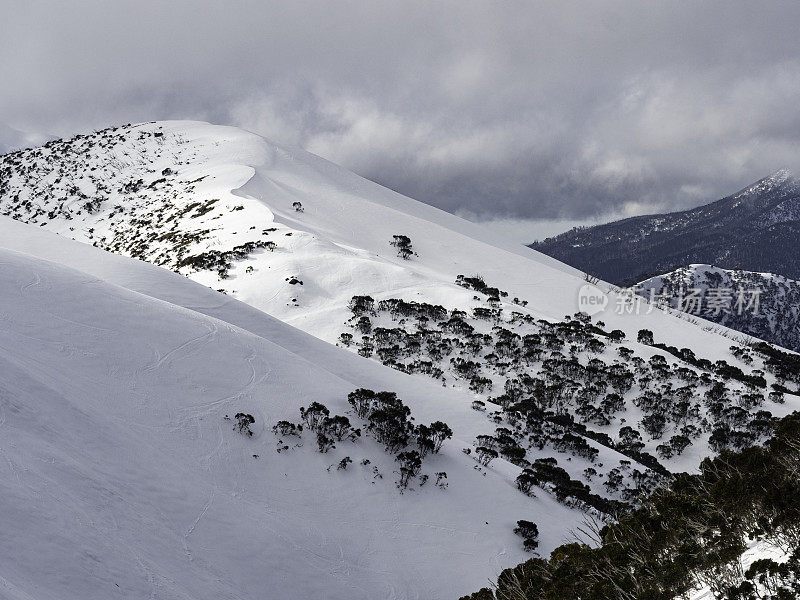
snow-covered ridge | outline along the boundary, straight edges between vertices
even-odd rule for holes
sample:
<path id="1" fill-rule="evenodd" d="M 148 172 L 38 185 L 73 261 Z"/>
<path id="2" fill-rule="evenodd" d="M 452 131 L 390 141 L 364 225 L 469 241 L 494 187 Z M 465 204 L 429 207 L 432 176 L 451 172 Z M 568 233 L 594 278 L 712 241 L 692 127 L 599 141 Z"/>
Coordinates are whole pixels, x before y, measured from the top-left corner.
<path id="1" fill-rule="evenodd" d="M 512 526 L 522 517 L 539 523 L 543 553 L 560 543 L 582 515 L 557 502 L 551 488 L 530 498 L 515 488 L 524 462 L 500 459 L 485 467 L 461 451 L 475 449 L 477 435 L 495 434 L 500 426 L 526 445 L 528 461 L 557 458 L 559 467 L 593 493 L 604 493 L 604 482 L 641 468 L 619 440 L 624 418 L 633 426 L 660 409 L 683 377 L 707 391 L 723 378 L 636 338 L 639 330 L 650 330 L 658 344 L 693 349 L 697 359 L 724 360 L 750 374 L 764 366 L 762 358 L 728 351 L 737 334 L 721 327 L 712 331 L 657 309 L 622 315 L 615 311 L 619 293 L 597 281 L 609 304 L 592 325 L 564 318 L 578 311 L 579 290 L 588 284 L 582 274 L 527 248 L 510 245 L 470 223 L 404 197 L 302 151 L 284 149 L 245 131 L 199 123 L 167 122 L 117 128 L 0 157 L 0 212 L 28 224 L 0 221 L 1 265 L 7 265 L 3 305 L 9 308 L 0 358 L 23 369 L 34 383 L 71 393 L 63 403 L 127 431 L 117 452 L 105 441 L 77 459 L 83 424 L 70 420 L 57 450 L 76 464 L 99 463 L 104 473 L 123 474 L 111 488 L 98 473 L 92 484 L 132 503 L 104 511 L 95 496 L 72 504 L 74 510 L 117 525 L 92 529 L 81 547 L 94 556 L 101 544 L 133 548 L 138 571 L 125 566 L 122 554 L 99 562 L 104 584 L 115 583 L 107 573 L 118 572 L 135 595 L 161 597 L 260 597 L 267 588 L 291 597 L 450 597 L 472 591 L 524 557 Z M 466 332 L 470 326 L 482 337 L 445 342 L 482 356 L 504 344 L 507 365 L 492 362 L 493 396 L 499 396 L 508 381 L 529 374 L 560 386 L 556 371 L 584 380 L 587 421 L 605 435 L 575 438 L 592 452 L 592 459 L 546 444 L 540 449 L 532 426 L 462 379 L 442 381 L 421 372 L 411 376 L 358 356 L 368 342 L 357 336 L 350 351 L 327 344 L 354 330 L 350 299 L 363 294 L 385 302 L 428 303 Z M 279 454 L 270 428 L 280 419 L 298 421 L 298 407 L 319 400 L 337 414 L 348 413 L 347 393 L 358 386 L 397 392 L 420 424 L 443 419 L 455 434 L 426 469 L 447 470 L 450 487 L 446 492 L 429 485 L 400 496 L 393 482 L 396 462 L 369 438 L 320 455 L 306 436 L 303 447 Z M 792 395 L 781 406 L 739 380 L 723 386 L 733 407 L 717 401 L 704 408 L 700 391 L 664 423 L 667 439 L 697 421 L 688 450 L 663 458 L 670 469 L 692 469 L 708 451 L 709 435 L 719 421 L 731 420 L 738 434 L 759 436 L 759 407 L 783 415 L 796 405 Z M 143 486 L 141 476 L 105 459 L 127 455 L 151 469 L 158 451 L 175 453 L 170 469 L 196 479 L 178 482 L 174 495 Z M 595 411 L 605 371 L 622 371 L 636 364 L 636 382 L 614 406 L 608 423 Z M 143 514 L 175 541 L 146 560 L 143 549 L 155 543 L 118 523 Z M 416 343 L 423 319 L 397 318 L 375 308 L 374 325 L 394 329 L 405 351 Z M 479 275 L 509 294 L 492 299 L 455 282 L 459 275 Z M 240 410 L 256 416 L 254 438 L 239 437 L 222 417 Z M 409 236 L 415 254 L 405 261 L 390 244 L 396 234 Z M 22 490 L 12 483 L 8 489 L 21 502 L 44 488 L 34 485 Z M 16 561 L 14 576 L 29 590 L 34 576 Z M 88 244 L 165 267 L 187 277 L 95 249 Z M 664 442 L 656 432 L 640 443 L 652 454 Z M 350 471 L 326 470 L 347 454 L 355 460 Z M 13 420 L 13 429 L 38 444 L 26 421 Z M 39 455 L 13 459 L 37 474 Z M 186 560 L 203 573 L 194 585 L 183 570 Z M 59 512 L 56 500 L 22 519 Z M 626 341 L 597 342 L 616 328 L 626 334 Z M 90 585 L 70 580 L 79 597 L 92 597 Z M 522 343 L 541 344 L 521 362 Z M 131 501 L 125 491 L 132 485 L 146 488 Z M 547 433 L 564 434 L 556 414 Z M 491 410 L 472 410 L 473 401 L 483 399 Z M 642 408 L 635 404 L 637 390 L 646 391 Z M 73 486 L 58 462 L 57 476 Z M 28 397 L 16 386 L 8 397 Z M 75 572 L 74 562 L 57 571 Z M 67 493 L 80 496 L 82 483 Z M 27 537 L 31 553 L 39 542 Z"/>
<path id="2" fill-rule="evenodd" d="M 95 245 L 180 271 L 214 288 L 222 289 L 287 320 L 329 307 L 331 297 L 344 304 L 351 290 L 417 288 L 426 277 L 419 268 L 395 259 L 387 242 L 401 229 L 416 231 L 415 247 L 424 253 L 428 274 L 433 266 L 452 282 L 461 263 L 464 269 L 476 269 L 475 252 L 488 244 L 515 258 L 522 282 L 533 261 L 540 277 L 551 272 L 550 278 L 570 269 L 548 258 L 499 240 L 472 224 L 387 190 L 300 150 L 285 150 L 240 129 L 181 122 L 152 124 L 108 130 L 4 157 L 0 163 L 0 206 L 4 214 Z M 285 280 L 301 274 L 306 288 L 289 287 Z M 335 272 L 321 272 L 320 264 L 337 264 Z M 306 212 L 296 214 L 291 204 L 302 201 Z M 229 260 L 243 253 L 251 258 L 246 263 Z M 463 244 L 465 258 L 452 251 Z M 268 259 L 262 255 L 276 245 Z"/>
<path id="3" fill-rule="evenodd" d="M 338 338 L 340 319 L 348 316 L 346 305 L 354 294 L 406 294 L 439 301 L 458 292 L 455 276 L 481 274 L 513 295 L 528 300 L 536 315 L 557 320 L 578 308 L 577 292 L 584 283 L 582 274 L 544 255 L 498 238 L 483 228 L 388 190 L 302 150 L 284 149 L 241 129 L 190 122 L 159 122 L 107 130 L 0 157 L 0 213 L 81 241 L 171 268 L 213 288 L 223 290 L 252 305 L 331 342 Z M 418 256 L 407 262 L 399 258 L 390 243 L 394 234 L 409 235 Z M 605 320 L 634 335 L 640 323 L 606 314 Z M 727 348 L 727 340 L 717 338 L 715 348 Z M 295 212 L 293 202 L 301 202 L 304 212 Z M 289 283 L 294 275 L 303 285 Z"/>

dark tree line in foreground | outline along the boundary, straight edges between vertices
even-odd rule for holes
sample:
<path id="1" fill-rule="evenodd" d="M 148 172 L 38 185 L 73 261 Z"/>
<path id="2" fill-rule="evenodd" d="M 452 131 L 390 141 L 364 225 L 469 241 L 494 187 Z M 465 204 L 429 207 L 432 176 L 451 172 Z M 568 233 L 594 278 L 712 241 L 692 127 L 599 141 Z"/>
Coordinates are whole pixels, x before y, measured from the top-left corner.
<path id="1" fill-rule="evenodd" d="M 598 547 L 579 541 L 556 547 L 549 559 L 534 558 L 501 573 L 494 591 L 485 588 L 461 600 L 671 600 L 684 597 L 699 586 L 708 586 L 717 598 L 728 600 L 788 600 L 800 597 L 800 413 L 794 413 L 775 423 L 774 435 L 765 446 L 755 446 L 736 452 L 724 451 L 717 457 L 703 460 L 698 474 L 677 474 L 668 485 L 658 489 L 636 510 L 622 517 L 619 522 L 589 531 Z M 761 558 L 744 571 L 741 562 L 742 554 L 753 540 L 781 550 L 788 556 L 783 563 Z"/>

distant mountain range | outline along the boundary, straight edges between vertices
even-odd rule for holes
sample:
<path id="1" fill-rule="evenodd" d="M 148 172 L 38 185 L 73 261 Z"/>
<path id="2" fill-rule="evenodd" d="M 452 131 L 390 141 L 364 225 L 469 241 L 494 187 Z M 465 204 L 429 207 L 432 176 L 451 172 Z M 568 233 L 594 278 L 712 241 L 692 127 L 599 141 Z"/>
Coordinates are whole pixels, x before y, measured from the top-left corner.
<path id="1" fill-rule="evenodd" d="M 800 181 L 787 170 L 781 170 L 728 197 L 694 209 L 679 212 L 635 217 L 588 228 L 577 228 L 552 238 L 533 243 L 530 247 L 602 279 L 618 285 L 627 285 L 692 264 L 710 264 L 726 269 L 739 269 L 756 272 L 776 273 L 792 279 L 800 279 Z"/>

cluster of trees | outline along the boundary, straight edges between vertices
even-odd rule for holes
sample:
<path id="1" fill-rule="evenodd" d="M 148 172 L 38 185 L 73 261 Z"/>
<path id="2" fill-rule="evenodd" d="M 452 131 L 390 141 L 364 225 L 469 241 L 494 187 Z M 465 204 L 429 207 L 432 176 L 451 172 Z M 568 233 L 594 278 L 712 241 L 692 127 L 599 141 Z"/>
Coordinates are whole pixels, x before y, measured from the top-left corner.
<path id="1" fill-rule="evenodd" d="M 277 245 L 274 241 L 266 240 L 255 240 L 236 246 L 229 250 L 210 250 L 199 254 L 186 256 L 177 263 L 176 268 L 190 268 L 196 271 L 208 270 L 216 271 L 220 279 L 227 279 L 229 271 L 233 266 L 233 262 L 245 259 L 256 249 L 267 249 L 273 252 Z"/>
<path id="2" fill-rule="evenodd" d="M 732 586 L 725 591 L 726 600 L 792 600 L 800 596 L 800 547 L 796 547 L 784 562 L 779 563 L 771 559 L 760 559 L 753 562 L 745 572 L 743 579 L 738 585 Z"/>
<path id="3" fill-rule="evenodd" d="M 300 436 L 303 430 L 303 425 L 297 425 L 291 422 L 284 420 L 280 420 L 272 428 L 274 435 L 287 436 Z"/>
<path id="4" fill-rule="evenodd" d="M 797 385 L 800 385 L 800 355 L 781 350 L 764 342 L 758 342 L 751 348 L 764 358 L 764 365 L 766 370 L 773 374 L 780 383 L 792 382 Z"/>
<path id="5" fill-rule="evenodd" d="M 562 321 L 545 321 L 514 310 L 509 315 L 499 301 L 504 292 L 487 285 L 481 277 L 459 276 L 457 283 L 486 295 L 485 303 L 468 311 L 395 298 L 376 301 L 368 296 L 356 296 L 350 301 L 352 333 L 342 333 L 342 344 L 355 345 L 363 356 L 374 356 L 384 364 L 404 372 L 425 374 L 442 382 L 460 384 L 502 408 L 487 414 L 492 420 L 513 432 L 514 444 L 477 443 L 474 457 L 485 466 L 499 456 L 524 467 L 528 450 L 548 448 L 595 463 L 602 445 L 613 449 L 639 464 L 641 468 L 608 473 L 607 490 L 618 499 L 637 501 L 670 472 L 658 460 L 671 461 L 703 436 L 708 436 L 713 450 L 742 449 L 766 437 L 771 415 L 761 407 L 766 400 L 764 374 L 754 366 L 748 373 L 721 360 L 715 363 L 698 357 L 688 348 L 679 349 L 657 343 L 651 330 L 639 330 L 637 341 L 665 351 L 645 358 L 638 354 L 636 345 L 625 344 L 625 334 L 618 330 L 606 331 L 604 322 L 593 322 L 584 312 L 565 316 Z M 641 412 L 638 422 L 622 426 L 616 440 L 601 430 L 623 424 L 630 404 Z M 766 359 L 777 365 L 792 365 L 791 359 L 772 353 Z M 787 391 L 785 387 L 770 391 L 770 400 L 779 402 Z M 485 410 L 485 400 L 476 400 L 475 409 Z M 359 343 L 354 333 L 362 334 Z"/>
<path id="6" fill-rule="evenodd" d="M 255 419 L 251 414 L 240 412 L 235 414 L 234 419 L 234 431 L 238 431 L 240 433 L 249 437 L 252 437 L 254 433 L 250 427 L 255 423 Z M 230 416 L 225 415 L 225 420 L 230 420 Z"/>
<path id="7" fill-rule="evenodd" d="M 348 401 L 357 417 L 367 422 L 366 431 L 378 442 L 384 445 L 387 451 L 395 456 L 400 475 L 398 487 L 405 489 L 414 478 L 420 475 L 423 459 L 430 454 L 439 453 L 445 440 L 451 438 L 453 433 L 450 427 L 442 421 L 436 421 L 428 425 L 415 425 L 409 408 L 397 396 L 395 392 L 382 391 L 378 392 L 364 388 L 359 388 L 348 394 Z M 304 431 L 314 432 L 318 452 L 325 453 L 334 448 L 336 443 L 344 440 L 355 442 L 362 434 L 361 429 L 353 426 L 346 415 L 331 415 L 330 411 L 323 403 L 313 402 L 307 407 L 300 407 L 301 423 L 296 424 L 285 420 L 278 421 L 272 428 L 276 436 L 301 436 Z M 251 435 L 248 424 L 254 422 L 251 416 L 240 413 L 236 415 L 238 430 Z M 447 487 L 447 474 L 439 471 L 436 475 L 436 485 L 443 489 Z M 352 460 L 346 456 L 338 465 L 337 470 L 345 470 Z M 425 482 L 429 477 L 423 476 Z M 287 445 L 280 449 L 288 449 Z"/>
<path id="8" fill-rule="evenodd" d="M 628 460 L 620 460 L 618 466 L 613 468 L 607 473 L 603 486 L 608 493 L 618 495 L 622 501 L 630 506 L 636 505 L 649 496 L 653 489 L 663 484 L 668 476 L 665 472 L 648 469 L 640 470 L 632 466 L 632 462 Z"/>
<path id="9" fill-rule="evenodd" d="M 295 436 L 300 437 L 305 429 L 313 432 L 319 453 L 325 453 L 334 448 L 336 443 L 344 440 L 355 442 L 361 435 L 361 430 L 353 427 L 347 417 L 343 415 L 331 415 L 330 411 L 325 405 L 318 402 L 313 402 L 307 407 L 300 407 L 301 424 L 297 424 L 284 420 L 278 421 L 272 428 L 274 434 L 278 436 Z"/>
<path id="10" fill-rule="evenodd" d="M 498 427 L 494 435 L 481 435 L 477 436 L 475 443 L 476 448 L 475 452 L 477 460 L 485 466 L 488 466 L 494 458 L 501 456 L 508 461 L 519 466 L 523 466 L 529 463 L 525 460 L 526 454 L 526 449 L 521 446 L 513 431 L 504 427 Z"/>
<path id="11" fill-rule="evenodd" d="M 397 485 L 404 490 L 413 478 L 419 474 L 423 459 L 429 454 L 438 454 L 445 440 L 451 438 L 453 432 L 447 424 L 438 420 L 428 425 L 414 425 L 410 410 L 394 392 L 383 391 L 379 392 L 364 388 L 359 388 L 348 394 L 348 400 L 355 414 L 360 418 L 368 422 L 366 429 L 378 442 L 385 445 L 387 452 L 396 455 L 396 460 L 400 466 L 400 479 Z M 410 445 L 417 448 L 407 449 Z"/>
<path id="12" fill-rule="evenodd" d="M 572 479 L 567 471 L 557 465 L 556 458 L 538 459 L 531 463 L 526 457 L 525 445 L 542 449 L 547 445 L 562 453 L 580 457 L 594 464 L 600 452 L 591 442 L 603 445 L 631 457 L 646 468 L 629 470 L 631 461 L 621 461 L 621 467 L 610 470 L 604 485 L 609 493 L 620 496 L 625 503 L 632 503 L 645 496 L 669 475 L 669 471 L 652 456 L 643 451 L 644 445 L 638 432 L 627 426 L 623 427 L 616 442 L 607 434 L 590 430 L 574 420 L 571 415 L 532 410 L 526 414 L 523 422 L 520 410 L 508 411 L 510 427 L 498 427 L 494 435 L 479 435 L 475 442 L 475 459 L 485 467 L 499 456 L 524 469 L 516 483 L 519 490 L 533 496 L 531 488 L 535 485 L 553 494 L 557 500 L 570 506 L 596 510 L 605 515 L 616 516 L 626 508 L 623 503 L 596 495 L 582 482 Z M 588 481 L 599 472 L 591 467 L 584 474 Z"/>
<path id="13" fill-rule="evenodd" d="M 800 413 L 794 413 L 774 424 L 774 435 L 765 446 L 754 446 L 737 452 L 723 451 L 719 457 L 704 459 L 697 474 L 678 474 L 667 485 L 660 487 L 635 510 L 609 525 L 587 527 L 593 539 L 573 542 L 556 548 L 548 559 L 534 558 L 501 573 L 495 590 L 484 589 L 461 600 L 630 600 L 634 599 L 669 600 L 685 596 L 700 586 L 708 586 L 717 598 L 729 600 L 795 599 L 800 593 L 800 449 Z M 781 549 L 789 560 L 779 563 L 770 559 L 758 560 L 745 572 L 740 558 L 752 540 Z"/>
<path id="14" fill-rule="evenodd" d="M 520 473 L 516 479 L 517 488 L 527 495 L 535 495 L 532 488 L 536 486 L 553 494 L 559 502 L 571 507 L 578 507 L 588 511 L 591 507 L 605 516 L 614 517 L 623 513 L 627 507 L 623 503 L 605 498 L 593 493 L 587 485 L 580 481 L 571 478 L 568 472 L 557 465 L 557 459 L 553 458 L 537 459 Z"/>
<path id="15" fill-rule="evenodd" d="M 514 533 L 522 537 L 525 550 L 529 552 L 533 552 L 538 548 L 539 542 L 538 538 L 539 534 L 538 527 L 535 523 L 525 520 L 517 520 L 517 526 L 514 530 Z"/>
<path id="16" fill-rule="evenodd" d="M 394 235 L 390 245 L 397 248 L 397 255 L 407 261 L 411 256 L 415 254 L 412 247 L 412 243 L 409 237 L 405 235 L 400 234 L 398 235 Z"/>
<path id="17" fill-rule="evenodd" d="M 361 430 L 353 427 L 350 423 L 349 418 L 343 415 L 330 415 L 329 409 L 323 404 L 313 401 L 308 408 L 300 407 L 300 413 L 301 419 L 306 428 L 314 432 L 319 452 L 324 453 L 335 447 L 335 443 L 346 439 L 354 443 L 361 435 Z"/>
<path id="18" fill-rule="evenodd" d="M 643 329 L 638 332 L 637 340 L 641 343 L 655 347 L 670 353 L 681 360 L 694 366 L 701 370 L 718 374 L 724 380 L 732 379 L 743 383 L 750 387 L 762 389 L 766 387 L 766 380 L 763 376 L 763 371 L 753 370 L 749 373 L 745 373 L 741 368 L 729 364 L 724 360 L 719 360 L 713 363 L 707 359 L 696 357 L 694 352 L 688 348 L 677 349 L 677 347 L 655 342 L 652 331 Z M 738 352 L 731 352 L 736 356 L 742 354 Z"/>
<path id="19" fill-rule="evenodd" d="M 419 474 L 422 466 L 422 458 L 419 452 L 413 450 L 401 452 L 396 456 L 396 460 L 399 464 L 400 474 L 400 478 L 398 482 L 398 486 L 401 490 L 407 488 L 411 480 Z"/>
<path id="20" fill-rule="evenodd" d="M 499 302 L 501 297 L 507 297 L 508 293 L 496 287 L 489 286 L 485 281 L 483 277 L 479 275 L 471 276 L 471 277 L 461 274 L 457 276 L 455 283 L 460 286 L 473 290 L 485 295 L 489 298 L 490 303 Z"/>
<path id="21" fill-rule="evenodd" d="M 395 453 L 407 446 L 415 428 L 412 422 L 411 411 L 397 396 L 395 392 L 376 392 L 362 387 L 348 394 L 348 401 L 358 417 L 364 420 L 368 421 L 367 430 L 378 442 L 384 444 L 388 452 Z"/>

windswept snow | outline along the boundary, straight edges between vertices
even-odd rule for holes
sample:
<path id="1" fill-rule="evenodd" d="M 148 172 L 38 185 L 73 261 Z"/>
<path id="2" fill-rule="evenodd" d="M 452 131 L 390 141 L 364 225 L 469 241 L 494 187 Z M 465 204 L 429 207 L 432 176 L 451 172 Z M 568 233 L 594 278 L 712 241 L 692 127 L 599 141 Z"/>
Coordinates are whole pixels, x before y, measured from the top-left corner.
<path id="1" fill-rule="evenodd" d="M 562 542 L 567 523 L 577 524 L 581 516 L 546 497 L 531 499 L 513 489 L 514 469 L 474 470 L 474 462 L 459 451 L 489 425 L 479 414 L 464 409 L 463 395 L 406 376 L 314 339 L 240 303 L 156 267 L 115 256 L 4 219 L 1 229 L 4 244 L 57 258 L 63 265 L 11 250 L 0 250 L 0 334 L 1 526 L 10 544 L 0 566 L 5 598 L 265 598 L 452 598 L 477 588 L 525 556 L 511 530 L 518 518 L 537 518 L 547 547 Z M 277 455 L 275 437 L 268 429 L 278 419 L 298 419 L 298 407 L 316 400 L 343 414 L 355 384 L 390 386 L 410 405 L 419 422 L 444 418 L 457 431 L 440 456 L 426 460 L 426 470 L 446 470 L 450 481 L 447 491 L 430 485 L 400 496 L 394 484 L 393 460 L 367 438 L 321 455 L 309 445 Z M 256 416 L 255 437 L 240 436 L 223 417 L 242 410 Z M 325 469 L 346 454 L 355 460 L 347 472 Z M 374 481 L 372 470 L 357 463 L 368 457 L 384 476 Z"/>
<path id="2" fill-rule="evenodd" d="M 456 276 L 481 274 L 491 283 L 528 302 L 532 312 L 543 318 L 559 319 L 578 310 L 578 291 L 585 283 L 582 273 L 540 253 L 502 239 L 482 227 L 396 193 L 302 150 L 283 148 L 241 129 L 196 122 L 173 121 L 121 127 L 0 158 L 0 212 L 83 242 L 166 266 L 214 289 L 218 289 L 329 342 L 335 342 L 348 315 L 346 305 L 356 293 L 455 304 L 464 294 L 454 283 Z M 603 291 L 610 291 L 610 304 L 599 318 L 633 336 L 643 326 L 672 339 L 689 338 L 716 355 L 728 350 L 729 340 L 657 311 L 643 316 L 616 315 L 617 296 L 611 286 L 600 284 Z M 208 253 L 228 254 L 251 243 L 242 259 L 232 259 L 222 278 L 216 268 L 196 266 Z M 396 233 L 410 236 L 416 256 L 405 262 L 389 244 Z M 273 252 L 256 244 L 275 242 Z M 296 212 L 292 203 L 301 202 L 304 212 Z M 289 283 L 294 276 L 304 285 Z"/>

